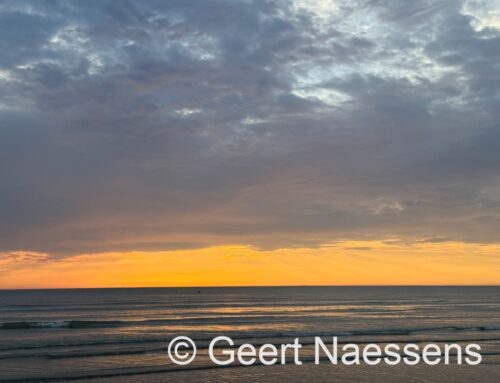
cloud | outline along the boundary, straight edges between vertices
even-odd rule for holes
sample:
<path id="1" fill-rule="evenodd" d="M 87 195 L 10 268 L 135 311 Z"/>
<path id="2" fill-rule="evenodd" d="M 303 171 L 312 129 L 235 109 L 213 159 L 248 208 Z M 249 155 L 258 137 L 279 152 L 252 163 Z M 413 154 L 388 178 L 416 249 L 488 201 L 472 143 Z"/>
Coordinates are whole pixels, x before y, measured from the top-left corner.
<path id="1" fill-rule="evenodd" d="M 57 255 L 124 250 L 160 250 L 234 244 L 270 248 L 318 245 L 342 239 L 378 239 L 396 235 L 410 241 L 434 238 L 476 242 L 497 242 L 500 225 L 499 177 L 499 130 L 500 32 L 490 19 L 480 24 L 486 5 L 475 2 L 438 1 L 401 6 L 398 1 L 360 1 L 334 5 L 283 1 L 151 1 L 112 2 L 3 2 L 0 8 L 0 251 L 29 250 Z"/>

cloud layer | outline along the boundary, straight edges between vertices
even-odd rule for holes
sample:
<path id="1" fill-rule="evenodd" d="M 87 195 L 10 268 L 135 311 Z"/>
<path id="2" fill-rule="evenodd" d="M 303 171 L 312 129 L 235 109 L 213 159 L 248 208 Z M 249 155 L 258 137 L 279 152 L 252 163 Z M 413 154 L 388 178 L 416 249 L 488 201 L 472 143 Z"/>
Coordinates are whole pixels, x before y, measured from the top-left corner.
<path id="1" fill-rule="evenodd" d="M 317 245 L 342 240 L 398 239 L 411 242 L 457 241 L 491 243 L 500 241 L 500 7 L 493 1 L 423 1 L 410 4 L 394 0 L 350 1 L 149 1 L 2 1 L 0 11 L 0 251 L 34 251 L 65 255 L 87 252 L 184 249 L 227 244 L 248 245 L 266 249 Z"/>

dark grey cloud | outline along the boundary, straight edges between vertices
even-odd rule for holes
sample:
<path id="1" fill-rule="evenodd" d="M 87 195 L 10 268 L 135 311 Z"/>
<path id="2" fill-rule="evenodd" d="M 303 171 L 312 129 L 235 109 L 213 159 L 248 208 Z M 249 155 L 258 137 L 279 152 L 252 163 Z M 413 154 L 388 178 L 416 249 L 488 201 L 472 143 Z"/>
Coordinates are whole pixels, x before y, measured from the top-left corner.
<path id="1" fill-rule="evenodd" d="M 284 246 L 314 246 L 341 239 L 372 239 L 398 236 L 410 241 L 460 240 L 478 242 L 498 242 L 500 229 L 500 118 L 500 29 L 487 17 L 481 2 L 433 1 L 404 4 L 398 1 L 363 1 L 330 4 L 322 1 L 212 1 L 3 1 L 0 10 L 0 251 L 22 250 L 66 254 L 115 250 L 153 250 L 199 247 L 218 244 L 245 244 L 268 248 Z"/>

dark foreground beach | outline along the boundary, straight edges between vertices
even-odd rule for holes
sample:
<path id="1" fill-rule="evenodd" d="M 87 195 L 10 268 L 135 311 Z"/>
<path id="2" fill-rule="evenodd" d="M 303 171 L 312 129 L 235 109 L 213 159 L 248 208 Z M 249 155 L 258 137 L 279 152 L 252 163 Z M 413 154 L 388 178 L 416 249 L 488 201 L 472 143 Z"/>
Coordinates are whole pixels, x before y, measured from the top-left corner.
<path id="1" fill-rule="evenodd" d="M 63 382 L 74 381 L 108 383 L 125 382 L 215 382 L 224 381 L 239 382 L 258 381 L 281 382 L 324 381 L 349 382 L 500 382 L 500 287 L 286 287 L 279 288 L 122 289 L 0 291 L 0 382 Z M 464 345 L 475 342 L 481 346 L 482 362 L 478 366 L 458 365 L 452 356 L 450 365 L 427 366 L 421 363 L 415 366 L 379 364 L 373 367 L 365 364 L 351 366 L 331 365 L 327 359 L 317 365 L 312 362 L 312 342 L 314 335 L 328 339 L 337 335 L 342 342 L 354 342 L 358 344 L 415 343 L 421 345 L 431 342 L 438 344 L 453 343 Z M 298 337 L 304 344 L 304 365 L 292 365 L 216 367 L 207 356 L 208 341 L 219 335 L 230 336 L 236 343 L 277 344 L 289 342 Z M 177 366 L 169 360 L 166 349 L 169 341 L 179 335 L 186 335 L 195 340 L 198 346 L 198 357 L 189 366 Z"/>
<path id="2" fill-rule="evenodd" d="M 393 383 L 411 382 L 430 383 L 450 382 L 465 383 L 477 382 L 482 383 L 498 383 L 500 379 L 500 370 L 498 363 L 494 364 L 477 366 L 472 368 L 461 366 L 435 366 L 431 367 L 419 366 L 370 367 L 362 366 L 315 366 L 311 365 L 297 366 L 275 366 L 262 368 L 254 367 L 208 370 L 202 373 L 182 372 L 174 374 L 157 374 L 146 376 L 136 376 L 123 378 L 92 379 L 85 382 L 100 383 L 112 383 L 116 382 L 131 383 L 162 383 L 171 381 L 180 382 L 205 382 L 209 383 L 222 382 L 286 382 L 290 383 L 309 382 Z"/>

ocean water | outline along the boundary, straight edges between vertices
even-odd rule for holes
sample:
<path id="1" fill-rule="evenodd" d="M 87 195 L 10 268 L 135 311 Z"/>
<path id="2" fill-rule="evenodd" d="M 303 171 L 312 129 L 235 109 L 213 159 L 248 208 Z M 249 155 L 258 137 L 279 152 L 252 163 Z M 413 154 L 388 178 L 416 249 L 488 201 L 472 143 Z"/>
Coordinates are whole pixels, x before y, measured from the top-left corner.
<path id="1" fill-rule="evenodd" d="M 0 291 L 0 382 L 48 382 L 80 380 L 106 382 L 208 381 L 301 381 L 305 380 L 328 381 L 335 375 L 337 381 L 391 381 L 391 377 L 403 376 L 405 381 L 463 381 L 500 382 L 500 287 L 276 287 L 272 288 L 178 288 L 42 290 Z M 351 368 L 326 365 L 290 366 L 216 367 L 208 360 L 206 346 L 217 335 L 227 335 L 239 343 L 249 342 L 255 345 L 271 342 L 277 344 L 289 342 L 298 337 L 306 345 L 311 343 L 314 336 L 338 336 L 341 341 L 363 343 L 451 342 L 456 343 L 478 343 L 482 346 L 483 362 L 480 366 L 443 366 L 387 367 L 356 366 Z M 169 360 L 166 351 L 169 340 L 179 335 L 186 335 L 195 340 L 198 346 L 198 358 L 188 366 L 177 366 Z"/>

